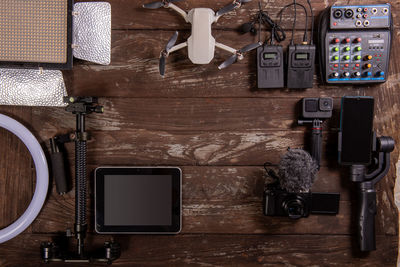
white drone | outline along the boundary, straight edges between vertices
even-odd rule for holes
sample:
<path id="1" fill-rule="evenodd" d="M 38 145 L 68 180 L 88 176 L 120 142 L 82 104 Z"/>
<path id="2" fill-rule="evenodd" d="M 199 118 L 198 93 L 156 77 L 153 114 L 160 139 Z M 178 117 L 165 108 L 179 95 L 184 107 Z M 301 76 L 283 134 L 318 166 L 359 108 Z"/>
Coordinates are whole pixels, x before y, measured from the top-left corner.
<path id="1" fill-rule="evenodd" d="M 215 12 L 209 8 L 193 8 L 187 13 L 171 2 L 177 2 L 182 0 L 161 0 L 163 1 L 154 2 L 142 5 L 145 8 L 152 9 L 156 9 L 161 7 L 170 8 L 182 16 L 186 22 L 192 24 L 191 35 L 185 42 L 175 45 L 178 35 L 176 31 L 168 42 L 164 50 L 161 52 L 159 66 L 160 74 L 164 77 L 165 69 L 165 61 L 169 54 L 183 48 L 188 47 L 188 58 L 195 64 L 209 64 L 214 57 L 215 47 L 216 47 L 234 54 L 217 68 L 221 69 L 225 68 L 243 58 L 243 53 L 250 51 L 260 46 L 262 43 L 256 43 L 248 45 L 238 50 L 217 42 L 212 35 L 211 25 L 219 19 L 223 15 L 237 8 L 241 7 L 242 3 L 250 2 L 252 0 L 235 0 L 230 4 Z"/>

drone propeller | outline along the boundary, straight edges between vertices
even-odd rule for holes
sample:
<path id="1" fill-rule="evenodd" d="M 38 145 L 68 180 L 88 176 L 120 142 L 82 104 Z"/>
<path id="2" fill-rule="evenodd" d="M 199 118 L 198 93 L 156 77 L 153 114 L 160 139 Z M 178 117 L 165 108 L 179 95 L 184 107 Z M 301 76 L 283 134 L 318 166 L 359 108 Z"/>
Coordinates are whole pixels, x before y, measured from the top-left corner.
<path id="1" fill-rule="evenodd" d="M 160 75 L 164 77 L 165 71 L 166 58 L 168 57 L 170 49 L 174 46 L 177 40 L 178 36 L 178 32 L 176 31 L 170 39 L 167 44 L 165 48 L 161 53 L 159 63 L 159 67 Z"/>
<path id="2" fill-rule="evenodd" d="M 227 13 L 239 7 L 244 3 L 250 2 L 252 0 L 234 0 L 233 3 L 230 4 L 224 7 L 218 11 L 217 10 L 216 16 L 218 17 Z"/>
<path id="3" fill-rule="evenodd" d="M 262 45 L 260 44 L 262 43 L 255 43 L 247 45 L 246 46 L 238 50 L 235 54 L 230 57 L 225 61 L 217 68 L 222 69 L 223 69 L 231 65 L 237 61 L 238 59 L 242 59 L 244 53 L 248 52 L 257 48 Z"/>
<path id="4" fill-rule="evenodd" d="M 146 4 L 143 5 L 144 8 L 153 9 L 157 9 L 161 7 L 165 7 L 166 6 L 170 3 L 182 1 L 183 0 L 161 0 L 163 1 L 159 1 Z"/>

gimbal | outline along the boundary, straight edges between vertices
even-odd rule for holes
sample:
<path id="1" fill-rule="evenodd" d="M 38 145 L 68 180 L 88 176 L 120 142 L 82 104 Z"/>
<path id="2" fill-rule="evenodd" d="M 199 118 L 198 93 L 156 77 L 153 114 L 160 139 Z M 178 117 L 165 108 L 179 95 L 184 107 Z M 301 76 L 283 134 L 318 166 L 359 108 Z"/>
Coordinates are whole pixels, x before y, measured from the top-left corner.
<path id="1" fill-rule="evenodd" d="M 64 167 L 64 158 L 62 154 L 62 144 L 69 142 L 75 142 L 75 214 L 74 235 L 77 242 L 76 251 L 72 252 L 68 251 L 68 239 L 73 236 L 70 229 L 68 229 L 62 241 L 58 242 L 45 242 L 41 244 L 41 253 L 42 259 L 46 262 L 60 261 L 67 262 L 90 262 L 94 261 L 111 263 L 120 257 L 120 244 L 112 242 L 105 242 L 103 248 L 94 253 L 89 253 L 84 250 L 84 242 L 87 232 L 86 209 L 87 183 L 86 179 L 87 173 L 86 159 L 88 134 L 85 129 L 85 116 L 91 113 L 103 113 L 103 107 L 97 104 L 97 98 L 91 97 L 64 97 L 64 102 L 68 104 L 66 110 L 76 115 L 76 132 L 70 134 L 57 136 L 50 140 L 52 169 L 58 193 L 63 194 L 67 192 L 66 171 Z"/>
<path id="2" fill-rule="evenodd" d="M 351 172 L 351 180 L 357 183 L 358 199 L 359 203 L 358 214 L 358 235 L 361 251 L 371 251 L 376 249 L 375 234 L 376 197 L 375 184 L 379 182 L 388 172 L 390 167 L 390 154 L 394 149 L 395 144 L 394 140 L 390 137 L 383 136 L 378 138 L 374 136 L 373 150 L 373 159 L 372 170 L 368 170 L 367 166 L 363 165 L 352 165 L 350 170 Z"/>

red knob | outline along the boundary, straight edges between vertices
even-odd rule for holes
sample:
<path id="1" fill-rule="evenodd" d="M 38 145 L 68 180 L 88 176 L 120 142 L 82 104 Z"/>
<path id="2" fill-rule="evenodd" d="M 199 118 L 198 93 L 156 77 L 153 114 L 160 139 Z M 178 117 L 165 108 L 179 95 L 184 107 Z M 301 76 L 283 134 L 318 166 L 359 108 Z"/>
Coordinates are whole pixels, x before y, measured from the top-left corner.
<path id="1" fill-rule="evenodd" d="M 337 38 L 336 38 L 332 41 L 335 43 L 339 43 L 341 41 Z"/>
<path id="2" fill-rule="evenodd" d="M 358 38 L 354 41 L 356 41 L 356 43 L 360 43 L 362 40 L 362 38 L 358 37 L 360 38 Z"/>
<path id="3" fill-rule="evenodd" d="M 349 43 L 350 42 L 350 38 L 346 38 L 344 41 L 346 42 L 344 43 Z"/>

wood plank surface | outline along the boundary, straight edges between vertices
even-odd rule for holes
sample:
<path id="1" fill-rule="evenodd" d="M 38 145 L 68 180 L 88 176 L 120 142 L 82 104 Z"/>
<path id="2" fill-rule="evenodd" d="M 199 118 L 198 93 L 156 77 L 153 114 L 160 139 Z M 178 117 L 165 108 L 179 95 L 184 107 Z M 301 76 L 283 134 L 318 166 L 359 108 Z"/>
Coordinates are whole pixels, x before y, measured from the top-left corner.
<path id="1" fill-rule="evenodd" d="M 376 218 L 377 250 L 366 255 L 358 251 L 356 232 L 356 191 L 348 176 L 348 170 L 337 165 L 337 136 L 339 120 L 340 98 L 345 95 L 374 96 L 376 100 L 374 126 L 378 134 L 392 136 L 400 145 L 400 107 L 400 19 L 400 0 L 358 0 L 352 1 L 312 0 L 313 10 L 317 17 L 330 4 L 352 4 L 391 3 L 394 20 L 393 46 L 388 81 L 383 84 L 355 86 L 341 85 L 325 85 L 320 82 L 317 65 L 313 87 L 304 90 L 282 89 L 257 90 L 256 80 L 255 51 L 248 53 L 243 60 L 220 72 L 216 67 L 231 55 L 217 48 L 214 59 L 209 65 L 193 65 L 187 57 L 186 48 L 168 56 L 165 79 L 158 75 L 158 60 L 160 52 L 176 29 L 180 34 L 178 41 L 182 41 L 190 35 L 190 25 L 169 9 L 145 10 L 142 5 L 153 0 L 109 0 L 112 7 L 112 63 L 108 66 L 101 66 L 75 59 L 73 70 L 63 72 L 69 95 L 98 96 L 105 109 L 105 114 L 93 114 L 87 117 L 87 128 L 92 137 L 88 144 L 89 184 L 88 205 L 89 227 L 88 248 L 98 247 L 111 237 L 93 233 L 93 170 L 100 165 L 133 166 L 180 166 L 183 171 L 183 228 L 181 234 L 173 236 L 129 235 L 114 237 L 123 247 L 121 259 L 114 263 L 118 266 L 395 266 L 398 246 L 398 216 L 393 197 L 396 174 L 395 164 L 399 156 L 398 144 L 392 155 L 390 173 L 376 185 L 378 210 Z M 314 97 L 333 96 L 335 105 L 333 117 L 324 123 L 322 166 L 312 192 L 341 192 L 340 211 L 337 216 L 312 215 L 308 218 L 294 221 L 287 218 L 265 217 L 262 213 L 263 192 L 266 180 L 263 164 L 269 162 L 276 166 L 288 147 L 310 149 L 310 127 L 295 125 L 299 115 L 299 100 L 303 97 Z M 0 245 L 0 266 L 48 266 L 40 262 L 39 246 L 41 242 L 50 240 L 59 232 L 74 226 L 74 191 L 60 197 L 52 184 L 45 205 L 35 222 L 21 236 Z M 27 150 L 17 138 L 0 129 L 0 229 L 13 221 L 23 213 L 32 197 L 35 181 L 35 171 Z M 47 151 L 50 137 L 74 131 L 75 117 L 61 108 L 0 106 L 0 112 L 19 120 L 31 130 Z M 236 31 L 238 27 L 252 18 L 258 10 L 258 1 L 253 1 L 222 17 L 213 27 L 213 36 L 220 42 L 238 49 L 257 40 L 257 36 L 242 35 Z M 207 7 L 217 10 L 232 1 L 186 0 L 176 4 L 186 10 L 196 7 Z M 263 7 L 275 18 L 278 11 L 292 0 L 262 0 Z M 288 45 L 293 16 L 288 12 L 283 15 L 282 25 L 289 37 L 282 45 Z M 299 15 L 294 38 L 299 42 L 302 38 L 305 15 Z M 74 175 L 74 144 L 66 144 L 71 171 Z M 69 264 L 53 263 L 50 266 L 66 266 Z"/>
<path id="2" fill-rule="evenodd" d="M 377 241 L 381 244 L 376 251 L 369 254 L 363 254 L 354 250 L 353 236 L 323 235 L 209 235 L 196 234 L 194 235 L 164 236 L 134 236 L 116 237 L 117 241 L 124 245 L 121 259 L 114 263 L 113 266 L 261 266 L 388 266 L 394 266 L 396 262 L 396 252 L 397 238 L 393 236 L 377 236 Z M 24 266 L 49 266 L 45 264 L 41 264 L 38 258 L 39 253 L 36 246 L 38 242 L 51 240 L 51 236 L 43 234 L 23 235 L 11 241 L 0 252 L 0 264 L 5 267 Z M 101 247 L 104 241 L 109 241 L 108 237 L 96 237 L 89 235 L 95 249 Z M 72 266 L 71 263 L 51 263 L 50 266 Z M 106 266 L 102 264 L 79 264 L 79 266 Z"/>
<path id="3" fill-rule="evenodd" d="M 181 98 L 188 97 L 249 97 L 253 98 L 312 97 L 316 95 L 335 97 L 364 94 L 369 95 L 382 89 L 383 85 L 342 86 L 338 85 L 326 85 L 322 86 L 316 71 L 314 78 L 314 87 L 302 90 L 296 89 L 257 89 L 256 80 L 255 50 L 249 53 L 242 60 L 223 70 L 218 70 L 217 66 L 230 56 L 227 52 L 216 50 L 214 60 L 208 65 L 193 65 L 188 58 L 186 49 L 180 50 L 170 55 L 167 60 L 166 74 L 163 79 L 158 73 L 158 59 L 161 51 L 174 31 L 156 31 L 152 30 L 140 31 L 123 31 L 115 30 L 112 37 L 112 62 L 110 66 L 102 66 L 79 62 L 75 63 L 74 71 L 64 72 L 67 86 L 69 93 L 73 95 L 91 95 L 113 97 L 119 96 L 124 97 L 177 97 Z M 245 38 L 236 32 L 220 30 L 213 33 L 216 39 L 223 38 L 226 44 L 239 48 L 256 41 L 256 37 L 247 36 Z M 397 87 L 400 81 L 400 74 L 396 62 L 392 60 L 390 64 L 388 85 Z M 400 47 L 393 44 L 393 58 L 400 54 Z M 399 43 L 399 29 L 395 29 L 394 44 Z M 301 41 L 302 32 L 296 32 L 296 40 Z M 184 32 L 182 38 L 188 36 L 188 32 Z M 289 38 L 283 43 L 288 44 Z"/>
<path id="4" fill-rule="evenodd" d="M 136 1 L 126 0 L 108 0 L 112 6 L 112 15 L 113 19 L 112 24 L 112 29 L 174 29 L 189 29 L 191 24 L 186 24 L 180 16 L 171 10 L 167 10 L 163 8 L 156 10 L 149 10 L 142 8 L 143 3 L 155 2 L 151 0 L 140 0 Z M 253 18 L 258 11 L 258 1 L 254 1 L 247 3 L 241 8 L 233 11 L 221 17 L 219 21 L 213 25 L 213 29 L 237 29 L 239 26 Z M 400 3 L 395 0 L 352 0 L 351 2 L 344 0 L 334 1 L 336 0 L 328 0 L 324 1 L 312 1 L 313 8 L 316 18 L 327 7 L 335 3 L 343 5 L 350 4 L 362 4 L 391 3 L 395 26 L 399 25 L 397 18 L 400 7 Z M 176 4 L 187 12 L 193 8 L 203 7 L 204 8 L 210 8 L 216 11 L 232 2 L 229 0 L 211 1 L 205 0 L 186 0 Z M 293 2 L 290 0 L 262 0 L 262 5 L 263 9 L 269 12 L 274 19 L 283 6 Z M 293 17 L 292 13 L 287 12 L 282 15 L 283 27 L 291 30 Z M 298 29 L 304 29 L 305 16 L 298 16 L 297 25 Z M 79 0 L 79 2 L 87 2 L 87 0 Z M 317 25 L 317 18 L 314 23 Z M 307 4 L 304 0 L 303 4 Z"/>
<path id="5" fill-rule="evenodd" d="M 0 128 L 0 200 L 0 230 L 13 222 L 21 216 L 28 206 L 32 197 L 33 191 L 33 177 L 31 167 L 31 157 L 28 150 L 22 142 L 12 133 L 2 128 Z M 0 113 L 11 117 L 23 123 L 26 127 L 30 128 L 29 123 L 31 120 L 31 108 L 15 107 L 0 107 Z"/>

